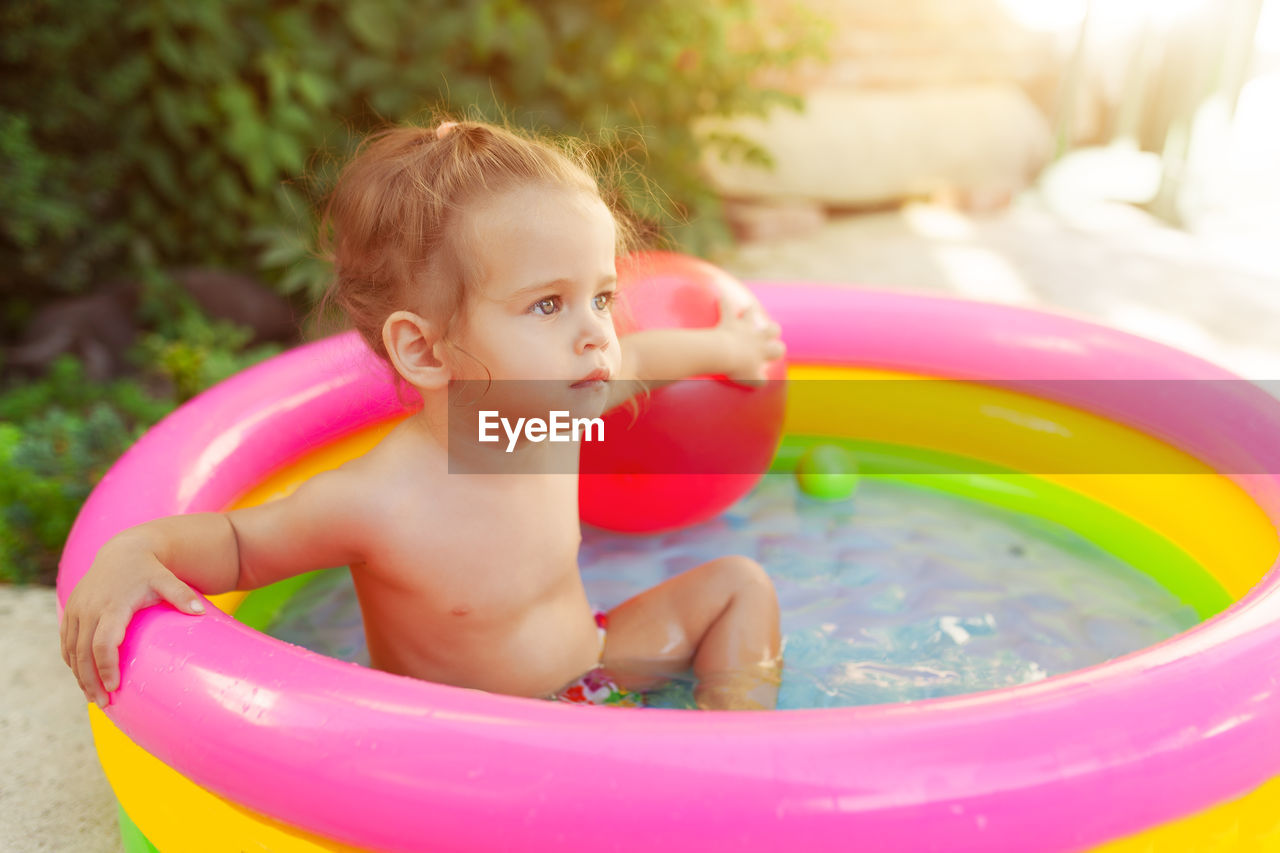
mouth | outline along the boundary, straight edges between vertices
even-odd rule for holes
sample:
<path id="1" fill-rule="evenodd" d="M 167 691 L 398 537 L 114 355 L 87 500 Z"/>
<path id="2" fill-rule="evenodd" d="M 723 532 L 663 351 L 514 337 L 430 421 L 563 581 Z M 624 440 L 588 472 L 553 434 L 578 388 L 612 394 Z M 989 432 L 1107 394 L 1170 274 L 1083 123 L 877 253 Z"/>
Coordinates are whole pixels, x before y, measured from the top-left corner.
<path id="1" fill-rule="evenodd" d="M 608 380 L 610 375 L 609 371 L 604 369 L 596 369 L 580 380 L 571 384 L 570 387 L 574 389 L 591 389 L 603 387 Z"/>

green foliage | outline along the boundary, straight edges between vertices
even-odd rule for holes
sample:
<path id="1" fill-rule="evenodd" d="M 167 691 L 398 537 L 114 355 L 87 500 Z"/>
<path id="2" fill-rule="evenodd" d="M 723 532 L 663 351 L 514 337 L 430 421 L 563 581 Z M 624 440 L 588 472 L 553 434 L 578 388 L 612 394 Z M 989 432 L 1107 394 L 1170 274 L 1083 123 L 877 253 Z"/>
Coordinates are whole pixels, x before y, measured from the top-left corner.
<path id="1" fill-rule="evenodd" d="M 0 422 L 25 428 L 27 424 L 37 421 L 49 411 L 54 409 L 83 414 L 99 403 L 109 403 L 129 424 L 146 426 L 156 422 L 173 408 L 173 404 L 150 395 L 134 381 L 124 380 L 104 384 L 87 380 L 82 365 L 74 357 L 64 356 L 55 361 L 48 373 L 38 382 L 17 385 L 0 391 Z"/>
<path id="2" fill-rule="evenodd" d="M 0 335 L 17 331 L 38 302 L 126 275 L 144 276 L 141 321 L 154 331 L 141 344 L 140 357 L 171 386 L 178 401 L 272 350 L 241 353 L 242 332 L 205 321 L 157 270 L 182 266 L 216 266 L 262 273 L 284 292 L 317 296 L 329 272 L 310 252 L 315 207 L 358 138 L 385 122 L 424 119 L 435 109 L 587 138 L 599 146 L 624 199 L 637 214 L 695 253 L 727 238 L 716 200 L 699 176 L 698 163 L 706 150 L 762 162 L 763 152 L 746 139 L 696 135 L 694 120 L 703 115 L 757 114 L 797 99 L 752 83 L 763 69 L 784 70 L 822 53 L 826 27 L 801 9 L 771 2 L 768 16 L 751 0 L 679 1 L 479 0 L 462 4 L 436 0 L 223 0 L 214 4 L 176 0 L 21 0 L 0 5 L 0 289 Z M 96 385 L 85 380 L 73 361 L 62 361 L 42 382 L 0 391 L 0 579 L 48 578 L 74 513 L 94 482 L 137 434 L 173 404 L 152 401 L 135 382 Z"/>
<path id="3" fill-rule="evenodd" d="M 182 315 L 170 328 L 168 333 L 152 333 L 145 336 L 140 345 L 141 358 L 151 371 L 168 379 L 177 402 L 185 402 L 203 390 L 281 351 L 277 345 L 262 346 L 248 350 L 243 349 L 253 334 L 250 330 L 230 323 L 210 321 L 193 310 Z"/>
<path id="4" fill-rule="evenodd" d="M 265 264 L 284 290 L 315 290 L 325 274 L 304 249 L 313 224 L 310 211 L 355 138 L 383 121 L 420 118 L 431 106 L 591 138 L 616 157 L 645 150 L 643 170 L 622 176 L 625 194 L 641 214 L 668 228 L 687 221 L 686 249 L 724 236 L 714 200 L 698 176 L 697 163 L 705 146 L 760 158 L 761 152 L 742 139 L 697 139 L 690 123 L 698 115 L 755 112 L 795 99 L 751 84 L 760 68 L 785 68 L 820 53 L 825 30 L 811 16 L 791 9 L 766 17 L 753 0 L 690 4 L 679 1 L 480 0 L 459 5 L 441 0 L 225 0 L 220 3 L 30 0 L 0 7 L 0 173 L 7 205 L 0 215 L 0 266 L 15 272 L 0 289 L 73 291 L 126 269 L 141 240 L 162 266 L 203 264 L 245 269 Z"/>
<path id="5" fill-rule="evenodd" d="M 279 351 L 278 345 L 243 349 L 251 334 L 247 329 L 205 319 L 193 305 L 183 304 L 161 330 L 145 336 L 135 355 L 155 378 L 172 389 L 172 399 L 158 399 L 134 379 L 102 384 L 88 380 L 80 363 L 70 355 L 60 358 L 43 379 L 0 391 L 0 581 L 51 582 L 56 574 L 56 560 L 80 506 L 110 465 L 148 428 L 180 403 L 229 376 Z"/>
<path id="6" fill-rule="evenodd" d="M 87 380 L 79 363 L 69 356 L 58 360 L 44 380 L 0 392 L 0 581 L 51 582 L 56 573 L 56 561 L 79 507 L 109 466 L 151 424 L 162 418 L 173 404 L 153 399 L 136 382 L 95 383 Z"/>
<path id="7" fill-rule="evenodd" d="M 204 315 L 191 297 L 168 276 L 155 268 L 154 261 L 144 257 L 139 267 L 142 289 L 137 312 L 138 318 L 151 331 L 143 336 L 133 356 L 144 372 L 167 381 L 178 404 L 187 401 L 203 390 L 244 369 L 281 351 L 281 347 L 274 344 L 245 349 L 252 337 L 252 330 L 228 322 L 212 320 Z"/>

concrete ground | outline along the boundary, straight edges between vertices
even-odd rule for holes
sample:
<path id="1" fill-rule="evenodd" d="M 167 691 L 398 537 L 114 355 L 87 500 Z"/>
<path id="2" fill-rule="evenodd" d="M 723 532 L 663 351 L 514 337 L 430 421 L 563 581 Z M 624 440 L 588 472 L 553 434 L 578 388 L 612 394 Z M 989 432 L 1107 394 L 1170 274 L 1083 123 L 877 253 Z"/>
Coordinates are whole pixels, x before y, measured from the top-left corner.
<path id="1" fill-rule="evenodd" d="M 1206 220 L 1203 233 L 1193 234 L 1168 226 L 1136 208 L 1118 203 L 1048 202 L 1039 193 L 1026 193 L 1005 211 L 977 217 L 936 205 L 910 204 L 898 210 L 836 219 L 811 236 L 741 247 L 719 263 L 743 279 L 786 279 L 843 282 L 947 294 L 1004 303 L 1064 311 L 1184 349 L 1252 379 L 1280 379 L 1280 206 L 1275 207 L 1270 234 L 1263 228 L 1220 227 Z"/>
<path id="2" fill-rule="evenodd" d="M 1054 209 L 1038 196 L 1028 194 L 1006 211 L 978 218 L 933 205 L 909 205 L 901 210 L 836 219 L 808 237 L 743 247 L 720 263 L 745 279 L 803 279 L 849 282 L 936 292 L 1064 310 L 1177 346 L 1255 379 L 1280 379 L 1280 250 L 1273 236 L 1233 227 L 1194 235 L 1168 228 L 1130 207 L 1090 204 Z M 59 655 L 53 590 L 0 587 L 0 802 L 0 851 L 110 853 L 120 850 L 113 798 L 95 758 L 81 694 Z"/>
<path id="3" fill-rule="evenodd" d="M 54 592 L 50 587 L 0 587 L 0 709 L 0 851 L 7 853 L 115 853 L 121 850 L 114 798 L 97 762 L 82 694 L 60 656 Z"/>

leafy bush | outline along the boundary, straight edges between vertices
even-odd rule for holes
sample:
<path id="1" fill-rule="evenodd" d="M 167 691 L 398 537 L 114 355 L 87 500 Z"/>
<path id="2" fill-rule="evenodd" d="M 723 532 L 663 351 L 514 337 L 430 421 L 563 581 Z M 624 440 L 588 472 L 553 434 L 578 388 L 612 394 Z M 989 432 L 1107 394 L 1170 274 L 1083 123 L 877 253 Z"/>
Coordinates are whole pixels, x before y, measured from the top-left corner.
<path id="1" fill-rule="evenodd" d="M 109 467 L 151 423 L 157 422 L 173 405 L 150 397 L 136 382 L 122 381 L 104 386 L 87 380 L 79 363 L 69 356 L 59 360 L 44 380 L 4 391 L 0 396 L 0 580 L 53 582 L 59 553 L 78 510 L 91 489 Z"/>
<path id="2" fill-rule="evenodd" d="M 128 3 L 123 0 L 46 0 L 0 7 L 0 168 L 8 204 L 0 216 L 0 266 L 16 272 L 4 286 L 19 292 L 75 291 L 127 268 L 142 241 L 162 265 L 270 266 L 283 289 L 315 290 L 324 277 L 322 267 L 305 261 L 312 206 L 356 137 L 382 121 L 411 119 L 436 106 L 595 139 L 613 154 L 648 150 L 644 171 L 623 177 L 625 191 L 638 211 L 666 227 L 689 219 L 683 243 L 693 247 L 724 236 L 714 199 L 698 177 L 697 163 L 704 144 L 758 160 L 762 152 L 740 139 L 695 140 L 689 124 L 696 115 L 759 112 L 790 97 L 751 85 L 761 68 L 786 68 L 821 52 L 825 28 L 804 12 L 780 3 L 769 17 L 751 0 L 623 2 L 488 0 L 459 4 L 438 0 L 228 0 L 218 3 Z"/>
<path id="3" fill-rule="evenodd" d="M 140 345 L 140 355 L 150 371 L 164 377 L 171 385 L 176 402 L 185 402 L 203 390 L 280 351 L 280 346 L 270 345 L 244 350 L 252 335 L 249 329 L 223 322 L 211 322 L 196 314 L 186 314 L 175 323 L 171 334 L 153 333 L 145 335 Z"/>
<path id="4" fill-rule="evenodd" d="M 592 139 L 609 159 L 635 165 L 618 176 L 621 191 L 635 211 L 694 252 L 727 237 L 715 198 L 700 180 L 697 163 L 706 149 L 760 161 L 763 152 L 744 139 L 695 139 L 691 120 L 702 115 L 758 113 L 796 98 L 751 83 L 760 69 L 785 69 L 821 53 L 826 27 L 798 7 L 770 2 L 767 16 L 753 0 L 605 2 L 510 0 L 328 0 L 129 3 L 125 0 L 43 0 L 0 4 L 0 197 L 0 338 L 20 330 L 39 302 L 129 274 L 150 282 L 140 319 L 156 332 L 142 343 L 142 358 L 166 377 L 179 400 L 270 350 L 240 353 L 241 333 L 202 321 L 154 271 L 183 266 L 210 266 L 261 272 L 284 292 L 316 295 L 328 271 L 309 253 L 316 204 L 358 138 L 383 122 L 419 119 L 434 108 Z M 137 383 L 91 384 L 65 360 L 44 381 L 0 393 L 0 579 L 48 579 L 76 508 L 106 466 L 173 403 L 150 400 Z"/>
<path id="5" fill-rule="evenodd" d="M 183 404 L 201 391 L 282 350 L 275 344 L 246 348 L 253 336 L 252 329 L 206 317 L 191 297 L 167 275 L 155 269 L 154 261 L 144 258 L 140 280 L 141 296 L 137 310 L 138 319 L 151 331 L 143 335 L 132 356 L 143 373 L 165 381 L 175 402 Z"/>
<path id="6" fill-rule="evenodd" d="M 135 355 L 152 375 L 172 389 L 172 399 L 161 399 L 132 379 L 103 384 L 88 380 L 80 363 L 70 355 L 60 358 L 42 380 L 9 388 L 0 393 L 0 581 L 50 583 L 56 575 L 57 560 L 78 510 L 107 469 L 145 430 L 182 402 L 213 384 L 280 350 L 269 345 L 242 352 L 250 331 L 229 324 L 208 322 L 193 309 L 182 313 L 165 329 L 146 336 Z"/>
<path id="7" fill-rule="evenodd" d="M 135 381 L 123 380 L 112 383 L 95 383 L 86 378 L 82 365 L 74 357 L 64 356 L 55 361 L 47 375 L 41 381 L 17 385 L 0 391 L 0 422 L 25 429 L 29 425 L 54 409 L 83 414 L 97 404 L 108 402 L 122 419 L 134 425 L 148 425 L 157 421 L 173 408 L 172 402 L 156 398 Z"/>

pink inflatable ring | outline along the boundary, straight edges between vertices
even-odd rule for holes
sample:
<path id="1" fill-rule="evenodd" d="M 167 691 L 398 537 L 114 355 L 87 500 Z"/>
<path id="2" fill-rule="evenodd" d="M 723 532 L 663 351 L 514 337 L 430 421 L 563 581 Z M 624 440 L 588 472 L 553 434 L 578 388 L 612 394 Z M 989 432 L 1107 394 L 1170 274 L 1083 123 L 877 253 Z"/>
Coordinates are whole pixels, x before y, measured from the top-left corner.
<path id="1" fill-rule="evenodd" d="M 1103 665 L 1022 686 L 901 705 L 751 714 L 582 708 L 474 692 L 390 675 L 324 657 L 264 636 L 217 612 L 195 619 L 162 606 L 138 614 L 122 648 L 123 683 L 105 714 L 128 738 L 167 766 L 239 808 L 297 828 L 315 845 L 398 851 L 476 849 L 560 850 L 572 843 L 602 849 L 1076 851 L 1261 796 L 1274 816 L 1280 767 L 1280 579 L 1273 569 L 1228 610 L 1167 642 Z M 1212 433 L 1171 422 L 1094 382 L 1069 391 L 1044 379 L 1231 379 L 1230 375 L 1190 356 L 1085 322 L 1022 309 L 939 298 L 795 283 L 750 285 L 781 327 L 793 363 L 852 364 L 946 376 L 1012 380 L 1161 437 L 1214 465 L 1224 454 L 1247 453 L 1258 471 L 1280 472 L 1279 404 L 1264 395 L 1223 396 Z M 113 468 L 86 503 L 67 544 L 57 585 L 61 607 L 102 543 L 119 530 L 156 516 L 222 508 L 277 467 L 355 428 L 393 416 L 401 408 L 383 373 L 349 335 L 289 351 L 201 395 L 148 433 Z M 1233 476 L 1274 526 L 1280 519 L 1280 481 L 1271 473 Z"/>

